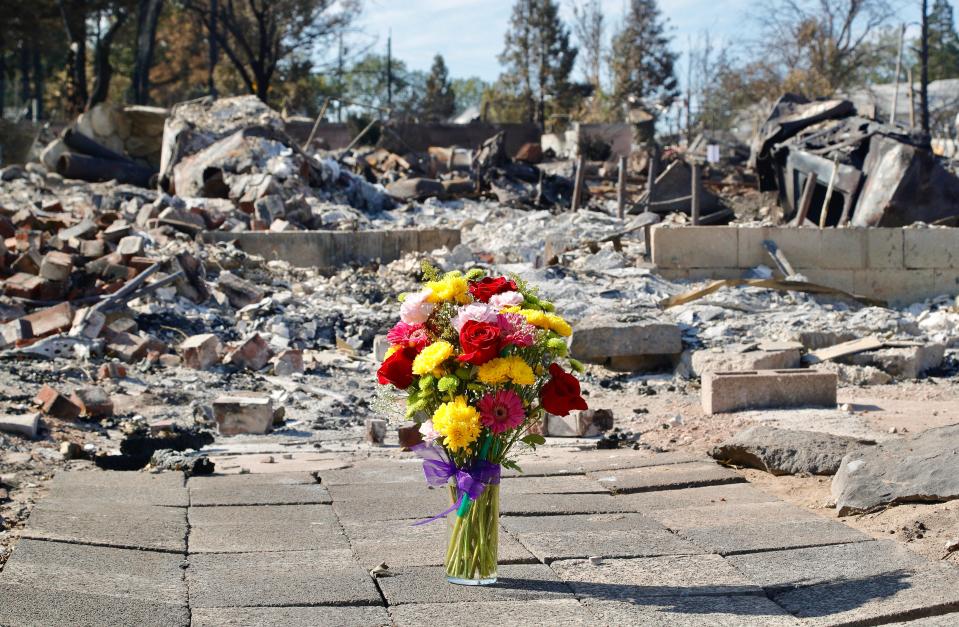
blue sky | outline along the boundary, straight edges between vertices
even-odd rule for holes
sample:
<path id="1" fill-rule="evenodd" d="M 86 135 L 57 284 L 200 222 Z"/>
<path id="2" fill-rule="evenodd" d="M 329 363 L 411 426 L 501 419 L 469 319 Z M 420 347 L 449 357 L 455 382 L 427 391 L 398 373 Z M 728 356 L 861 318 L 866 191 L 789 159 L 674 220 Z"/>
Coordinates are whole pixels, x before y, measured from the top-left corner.
<path id="1" fill-rule="evenodd" d="M 385 53 L 387 34 L 392 28 L 394 56 L 405 61 L 411 69 L 428 70 L 434 54 L 442 53 L 453 77 L 478 76 L 488 81 L 495 80 L 501 71 L 496 56 L 502 51 L 503 39 L 514 0 L 367 0 L 361 26 L 368 35 L 364 38 L 376 37 L 375 49 Z M 660 7 L 672 26 L 675 51 L 683 53 L 688 47 L 689 37 L 695 42 L 700 33 L 708 29 L 712 37 L 736 43 L 750 37 L 750 15 L 763 3 L 749 0 L 660 0 Z M 624 0 L 601 0 L 610 24 L 618 23 L 623 12 Z M 564 17 L 568 20 L 572 13 L 570 0 L 560 0 Z M 904 20 L 918 19 L 918 10 L 904 11 Z M 680 60 L 678 69 L 682 72 L 686 61 Z M 905 3 L 918 6 L 918 1 Z"/>

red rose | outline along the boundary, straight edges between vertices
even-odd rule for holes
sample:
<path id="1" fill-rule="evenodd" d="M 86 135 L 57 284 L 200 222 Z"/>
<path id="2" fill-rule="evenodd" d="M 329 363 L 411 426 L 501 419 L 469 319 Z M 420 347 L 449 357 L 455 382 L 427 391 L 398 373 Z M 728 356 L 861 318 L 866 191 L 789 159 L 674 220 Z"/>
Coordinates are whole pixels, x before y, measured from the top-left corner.
<path id="1" fill-rule="evenodd" d="M 503 344 L 502 332 L 498 325 L 470 320 L 463 325 L 460 332 L 460 344 L 462 354 L 458 357 L 459 361 L 477 365 L 481 365 L 498 356 Z"/>
<path id="2" fill-rule="evenodd" d="M 413 382 L 413 374 L 412 369 L 413 361 L 417 354 L 417 350 L 412 347 L 405 347 L 396 351 L 386 359 L 383 362 L 377 372 L 378 380 L 380 384 L 386 384 L 390 383 L 401 389 L 407 389 Z"/>
<path id="3" fill-rule="evenodd" d="M 587 404 L 580 394 L 580 385 L 577 379 L 563 370 L 560 366 L 554 363 L 550 365 L 549 370 L 552 379 L 543 386 L 541 393 L 541 403 L 543 408 L 551 414 L 562 416 L 568 415 L 572 409 L 588 410 Z"/>
<path id="4" fill-rule="evenodd" d="M 469 291 L 475 300 L 481 302 L 488 302 L 490 298 L 494 295 L 509 291 L 516 291 L 517 287 L 515 281 L 502 277 L 487 277 L 477 281 L 470 282 L 469 287 Z"/>

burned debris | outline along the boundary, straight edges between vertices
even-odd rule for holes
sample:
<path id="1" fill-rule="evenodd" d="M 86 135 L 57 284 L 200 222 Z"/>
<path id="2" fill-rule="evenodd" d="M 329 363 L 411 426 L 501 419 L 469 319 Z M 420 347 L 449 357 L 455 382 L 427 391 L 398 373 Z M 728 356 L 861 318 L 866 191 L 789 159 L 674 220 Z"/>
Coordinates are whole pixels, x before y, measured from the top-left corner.
<path id="1" fill-rule="evenodd" d="M 901 127 L 888 125 L 860 115 L 849 100 L 810 101 L 788 93 L 779 100 L 753 141 L 750 163 L 756 170 L 761 191 L 776 191 L 785 210 L 785 218 L 796 225 L 879 227 L 901 227 L 917 222 L 949 224 L 959 213 L 959 179 L 933 152 L 927 138 Z"/>

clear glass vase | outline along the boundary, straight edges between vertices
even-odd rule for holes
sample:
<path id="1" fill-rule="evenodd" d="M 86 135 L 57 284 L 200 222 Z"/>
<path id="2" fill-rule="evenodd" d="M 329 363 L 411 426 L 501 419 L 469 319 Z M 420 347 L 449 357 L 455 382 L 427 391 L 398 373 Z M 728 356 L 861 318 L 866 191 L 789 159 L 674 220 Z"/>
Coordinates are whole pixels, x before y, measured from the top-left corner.
<path id="1" fill-rule="evenodd" d="M 448 516 L 448 542 L 445 560 L 447 578 L 450 583 L 462 585 L 488 585 L 496 582 L 497 572 L 499 525 L 499 484 L 487 484 L 479 498 Z M 454 502 L 458 502 L 456 488 L 451 486 L 451 497 Z"/>

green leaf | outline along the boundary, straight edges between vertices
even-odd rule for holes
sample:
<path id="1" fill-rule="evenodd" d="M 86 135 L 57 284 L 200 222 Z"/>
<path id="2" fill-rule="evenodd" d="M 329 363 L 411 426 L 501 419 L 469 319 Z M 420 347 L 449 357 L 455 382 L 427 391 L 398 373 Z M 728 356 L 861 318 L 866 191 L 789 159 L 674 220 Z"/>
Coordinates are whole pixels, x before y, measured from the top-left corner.
<path id="1" fill-rule="evenodd" d="M 546 442 L 545 438 L 538 434 L 529 434 L 520 439 L 522 442 L 532 447 L 545 444 Z"/>

